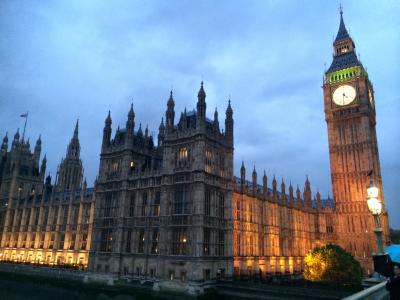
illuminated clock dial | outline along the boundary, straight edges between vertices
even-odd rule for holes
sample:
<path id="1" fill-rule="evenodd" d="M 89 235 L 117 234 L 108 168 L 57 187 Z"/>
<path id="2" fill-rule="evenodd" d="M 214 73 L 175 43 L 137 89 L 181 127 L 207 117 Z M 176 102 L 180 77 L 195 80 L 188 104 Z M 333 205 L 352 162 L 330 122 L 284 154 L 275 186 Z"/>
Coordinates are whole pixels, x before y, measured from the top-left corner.
<path id="1" fill-rule="evenodd" d="M 335 89 L 333 93 L 333 101 L 336 105 L 343 106 L 350 104 L 355 99 L 356 95 L 356 91 L 354 87 L 350 85 L 342 85 Z"/>

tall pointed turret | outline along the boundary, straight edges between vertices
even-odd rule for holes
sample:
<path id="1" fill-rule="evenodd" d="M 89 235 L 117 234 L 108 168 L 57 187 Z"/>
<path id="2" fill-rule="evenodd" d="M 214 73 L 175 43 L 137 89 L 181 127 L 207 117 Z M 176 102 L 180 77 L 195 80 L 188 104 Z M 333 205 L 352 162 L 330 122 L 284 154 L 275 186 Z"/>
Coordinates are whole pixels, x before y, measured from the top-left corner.
<path id="1" fill-rule="evenodd" d="M 166 119 L 166 127 L 167 131 L 169 131 L 173 130 L 174 124 L 175 111 L 174 110 L 175 102 L 174 104 L 173 93 L 171 89 L 169 100 L 168 98 L 168 100 L 167 104 Z"/>
<path id="2" fill-rule="evenodd" d="M 42 140 L 41 142 L 41 137 L 39 134 L 39 137 L 36 143 L 34 150 L 34 158 L 38 166 L 40 157 L 41 150 L 41 146 Z"/>
<path id="3" fill-rule="evenodd" d="M 73 138 L 76 139 L 78 139 L 78 133 L 79 123 L 79 119 L 77 119 L 75 127 L 74 132 Z"/>
<path id="4" fill-rule="evenodd" d="M 206 115 L 206 103 L 205 98 L 206 100 L 206 94 L 203 87 L 203 81 L 201 81 L 201 85 L 200 89 L 198 93 L 197 112 L 197 117 L 204 120 Z"/>
<path id="5" fill-rule="evenodd" d="M 164 142 L 165 134 L 165 130 L 164 121 L 162 117 L 161 122 L 159 126 L 158 141 L 158 146 L 162 146 L 163 142 Z"/>
<path id="6" fill-rule="evenodd" d="M 66 159 L 62 160 L 59 166 L 57 177 L 56 188 L 59 190 L 73 190 L 81 187 L 82 182 L 83 170 L 82 163 L 80 157 L 80 146 L 78 134 L 79 120 L 77 120 L 75 127 L 73 136 L 68 146 L 67 150 Z"/>
<path id="7" fill-rule="evenodd" d="M 233 112 L 230 99 L 229 98 L 228 105 L 226 110 L 225 127 L 225 135 L 231 142 L 233 146 L 233 122 L 234 124 L 233 117 Z"/>
<path id="8" fill-rule="evenodd" d="M 336 37 L 333 43 L 334 53 L 334 58 L 331 65 L 327 71 L 326 74 L 336 71 L 356 66 L 361 66 L 361 63 L 359 61 L 355 52 L 355 45 L 346 28 L 343 18 L 343 12 L 341 8 L 340 13 L 340 23 L 338 32 Z"/>
<path id="9" fill-rule="evenodd" d="M 213 126 L 215 131 L 219 132 L 219 128 L 218 113 L 217 109 L 216 107 L 214 114 L 214 121 Z"/>
<path id="10" fill-rule="evenodd" d="M 110 143 L 111 135 L 111 126 L 112 122 L 110 114 L 110 111 L 108 111 L 108 114 L 105 120 L 105 125 L 103 131 L 102 152 Z"/>
<path id="11" fill-rule="evenodd" d="M 294 203 L 294 192 L 293 187 L 290 181 L 289 188 L 289 200 L 291 205 L 295 204 Z"/>
<path id="12" fill-rule="evenodd" d="M 241 180 L 240 182 L 241 190 L 242 194 L 245 190 L 246 188 L 246 170 L 244 165 L 244 161 L 242 161 L 242 164 L 240 170 L 240 175 Z"/>
<path id="13" fill-rule="evenodd" d="M 126 131 L 128 135 L 133 135 L 133 134 L 135 123 L 134 121 L 135 115 L 133 108 L 133 104 L 132 102 L 128 115 L 128 119 L 126 125 Z"/>
<path id="14" fill-rule="evenodd" d="M 47 161 L 46 154 L 45 154 L 41 164 L 40 173 L 40 174 L 42 177 L 43 178 L 44 178 L 46 170 Z"/>
<path id="15" fill-rule="evenodd" d="M 20 140 L 19 142 L 20 135 L 19 133 L 19 129 L 18 127 L 16 134 L 15 132 L 14 138 L 12 144 L 12 148 L 16 148 L 19 144 Z"/>
<path id="16" fill-rule="evenodd" d="M 277 193 L 277 182 L 275 176 L 275 174 L 274 174 L 272 182 L 272 191 L 274 197 Z"/>
<path id="17" fill-rule="evenodd" d="M 312 198 L 311 187 L 310 182 L 308 176 L 306 176 L 306 179 L 304 189 L 303 195 L 304 201 L 306 207 L 311 207 L 311 202 Z"/>
<path id="18" fill-rule="evenodd" d="M 350 39 L 350 35 L 349 35 L 345 25 L 344 23 L 343 16 L 343 12 L 341 7 L 340 9 L 340 22 L 339 29 L 337 35 L 335 39 L 335 43 L 339 42 L 345 39 Z"/>
<path id="19" fill-rule="evenodd" d="M 133 103 L 131 103 L 130 109 L 128 113 L 128 119 L 127 117 L 126 127 L 125 144 L 126 147 L 130 147 L 133 143 L 134 130 L 135 122 L 134 123 L 135 114 L 133 108 Z"/>
<path id="20" fill-rule="evenodd" d="M 282 200 L 286 200 L 286 186 L 282 177 L 281 188 L 281 198 Z"/>
<path id="21" fill-rule="evenodd" d="M 263 195 L 266 196 L 268 192 L 267 179 L 267 178 L 265 170 L 264 169 L 263 182 Z"/>
<path id="22" fill-rule="evenodd" d="M 298 208 L 301 208 L 303 204 L 302 200 L 301 199 L 301 194 L 299 186 L 297 184 L 296 193 L 296 203 Z"/>
<path id="23" fill-rule="evenodd" d="M 257 174 L 255 166 L 255 164 L 253 169 L 252 176 L 252 182 L 253 194 L 255 195 L 257 193 L 258 189 L 257 178 Z"/>
<path id="24" fill-rule="evenodd" d="M 79 159 L 80 153 L 80 145 L 78 136 L 79 120 L 79 118 L 76 122 L 76 123 L 73 136 L 70 142 L 67 150 L 66 159 L 70 158 L 73 159 Z"/>
<path id="25" fill-rule="evenodd" d="M 8 134 L 7 132 L 3 139 L 3 141 L 1 147 L 1 152 L 7 152 L 8 148 Z"/>

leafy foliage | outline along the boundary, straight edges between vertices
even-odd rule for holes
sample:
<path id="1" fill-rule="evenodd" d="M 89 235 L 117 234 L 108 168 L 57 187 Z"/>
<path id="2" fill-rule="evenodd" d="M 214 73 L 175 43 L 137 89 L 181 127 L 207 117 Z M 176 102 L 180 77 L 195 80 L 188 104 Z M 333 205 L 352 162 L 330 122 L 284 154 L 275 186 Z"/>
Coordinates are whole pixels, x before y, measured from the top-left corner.
<path id="1" fill-rule="evenodd" d="M 330 244 L 317 248 L 307 254 L 304 260 L 304 270 L 303 272 L 305 279 L 312 281 L 320 281 L 331 282 L 339 284 L 346 284 L 359 285 L 362 279 L 363 271 L 358 261 L 355 260 L 352 255 L 339 246 L 337 245 Z"/>
<path id="2" fill-rule="evenodd" d="M 390 232 L 390 237 L 392 244 L 400 244 L 400 230 L 398 229 L 392 229 L 391 227 Z"/>

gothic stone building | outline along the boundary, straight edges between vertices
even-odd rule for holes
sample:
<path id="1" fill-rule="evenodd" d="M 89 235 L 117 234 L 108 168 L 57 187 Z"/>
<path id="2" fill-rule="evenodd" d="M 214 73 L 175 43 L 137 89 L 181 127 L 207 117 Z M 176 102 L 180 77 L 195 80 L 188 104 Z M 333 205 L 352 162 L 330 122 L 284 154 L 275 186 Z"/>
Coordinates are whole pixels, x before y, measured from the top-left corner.
<path id="1" fill-rule="evenodd" d="M 176 125 L 172 91 L 168 101 L 165 122 L 161 121 L 157 146 L 148 134 L 148 129 L 143 133 L 141 126 L 135 131 L 135 116 L 132 106 L 129 112 L 125 130 L 118 128 L 113 139 L 111 139 L 111 119 L 109 114 L 105 122 L 99 172 L 96 189 L 96 205 L 92 244 L 88 269 L 97 272 L 153 277 L 164 279 L 197 280 L 209 279 L 217 274 L 231 276 L 233 271 L 232 250 L 232 210 L 231 206 L 232 192 L 233 142 L 233 122 L 231 105 L 228 104 L 225 121 L 225 133 L 220 131 L 217 110 L 212 121 L 206 117 L 206 95 L 202 84 L 198 93 L 197 110 L 182 113 Z"/>
<path id="2" fill-rule="evenodd" d="M 83 173 L 82 163 L 80 159 L 80 147 L 78 137 L 78 122 L 75 128 L 73 137 L 68 147 L 66 157 L 59 166 L 55 187 L 52 187 L 50 175 L 44 180 L 46 165 L 46 157 L 44 157 L 39 170 L 39 162 L 41 150 L 41 137 L 37 141 L 33 153 L 31 153 L 29 142 L 19 138 L 19 131 L 15 134 L 10 151 L 8 151 L 8 138 L 6 134 L 1 147 L 0 160 L 0 204 L 2 209 L 0 216 L 2 218 L 0 260 L 20 262 L 32 262 L 46 264 L 54 264 L 87 265 L 89 253 L 94 205 L 94 188 L 87 188 L 86 182 L 82 183 Z"/>
<path id="3" fill-rule="evenodd" d="M 366 206 L 366 186 L 371 180 L 376 182 L 381 192 L 380 200 L 384 203 L 375 127 L 375 114 L 373 88 L 365 70 L 355 54 L 354 43 L 347 31 L 341 14 L 339 30 L 333 45 L 334 49 L 333 62 L 325 74 L 323 89 L 326 121 L 328 126 L 329 147 L 334 200 L 321 200 L 319 193 L 312 199 L 310 183 L 307 178 L 302 196 L 298 187 L 295 194 L 290 184 L 288 195 L 283 181 L 278 192 L 275 177 L 269 189 L 265 175 L 261 186 L 257 182 L 257 172 L 253 171 L 251 182 L 246 181 L 244 165 L 239 179 L 232 177 L 233 133 L 232 108 L 228 105 L 225 122 L 225 133 L 220 132 L 217 111 L 212 122 L 205 115 L 205 93 L 202 85 L 198 96 L 197 111 L 183 113 L 178 123 L 174 123 L 174 103 L 171 93 L 166 114 L 166 126 L 161 122 L 157 146 L 153 145 L 151 137 L 139 130 L 134 132 L 134 110 L 129 113 L 126 129 L 118 130 L 111 141 L 111 118 L 107 118 L 104 133 L 98 187 L 98 194 L 90 268 L 95 271 L 142 276 L 153 276 L 164 279 L 205 280 L 222 276 L 293 272 L 300 271 L 305 254 L 316 246 L 332 242 L 340 245 L 357 258 L 369 274 L 372 270 L 371 254 L 376 248 L 373 235 L 373 219 Z M 385 244 L 389 242 L 387 213 L 384 208 L 382 224 Z"/>
<path id="4" fill-rule="evenodd" d="M 262 185 L 257 184 L 257 174 L 254 167 L 251 181 L 246 180 L 246 174 L 244 165 L 241 166 L 241 177 L 234 180 L 234 190 L 232 202 L 233 208 L 233 245 L 234 273 L 235 277 L 248 277 L 255 274 L 261 277 L 268 275 L 301 273 L 305 254 L 316 247 L 327 243 L 334 242 L 335 238 L 333 228 L 334 221 L 333 208 L 333 203 L 331 199 L 322 200 L 319 192 L 316 193 L 316 198 L 312 199 L 311 186 L 307 177 L 303 192 L 297 187 L 295 192 L 290 183 L 287 195 L 285 182 L 282 180 L 279 192 L 275 176 L 272 181 L 272 188 L 268 187 L 265 172 L 262 181 Z"/>
<path id="5" fill-rule="evenodd" d="M 366 71 L 355 54 L 355 44 L 346 29 L 341 14 L 339 31 L 335 40 L 333 62 L 326 72 L 323 84 L 325 112 L 328 130 L 333 199 L 323 200 L 318 192 L 313 197 L 308 177 L 302 192 L 290 184 L 287 191 L 283 179 L 278 190 L 275 177 L 270 188 L 265 173 L 259 185 L 255 168 L 250 181 L 246 180 L 246 172 L 243 164 L 238 178 L 233 176 L 233 111 L 229 102 L 226 112 L 224 132 L 220 127 L 217 110 L 212 121 L 206 117 L 206 96 L 202 83 L 198 93 L 197 110 L 184 111 L 176 122 L 172 91 L 167 104 L 165 119 L 161 121 L 156 145 L 146 128 L 144 133 L 140 125 L 135 131 L 135 115 L 132 106 L 124 129 L 118 128 L 112 138 L 111 118 L 109 114 L 105 122 L 96 191 L 82 183 L 83 169 L 79 154 L 78 125 L 68 148 L 66 157 L 60 164 L 54 187 L 49 176 L 44 183 L 46 159 L 39 165 L 41 142 L 40 137 L 32 153 L 28 142 L 16 134 L 9 152 L 7 134 L 3 141 L 0 154 L 0 198 L 1 238 L 0 260 L 26 261 L 55 264 L 86 264 L 92 272 L 118 276 L 190 282 L 205 281 L 223 277 L 291 273 L 301 272 L 303 259 L 307 252 L 317 246 L 332 242 L 340 245 L 357 258 L 368 272 L 372 271 L 371 254 L 376 248 L 372 233 L 373 221 L 366 204 L 366 186 L 371 180 L 377 184 L 381 192 L 380 199 L 384 202 L 375 125 L 375 109 L 373 88 Z M 387 214 L 384 207 L 382 225 L 385 243 L 389 242 Z"/>

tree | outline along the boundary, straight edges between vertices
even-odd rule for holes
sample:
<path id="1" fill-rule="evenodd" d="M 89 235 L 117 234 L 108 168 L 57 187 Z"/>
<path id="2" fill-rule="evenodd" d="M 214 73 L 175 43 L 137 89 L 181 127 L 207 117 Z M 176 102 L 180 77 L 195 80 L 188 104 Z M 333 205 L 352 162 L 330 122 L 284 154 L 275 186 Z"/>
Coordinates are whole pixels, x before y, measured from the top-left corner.
<path id="1" fill-rule="evenodd" d="M 352 255 L 339 246 L 337 245 L 329 244 L 322 247 L 315 248 L 315 249 L 307 254 L 304 260 L 304 270 L 303 272 L 305 279 L 312 281 L 320 281 L 331 282 L 339 284 L 360 284 L 363 276 L 363 271 L 358 261 L 355 260 Z"/>
<path id="2" fill-rule="evenodd" d="M 392 244 L 400 244 L 400 230 L 398 229 L 392 229 L 391 227 L 390 232 L 390 237 Z"/>

